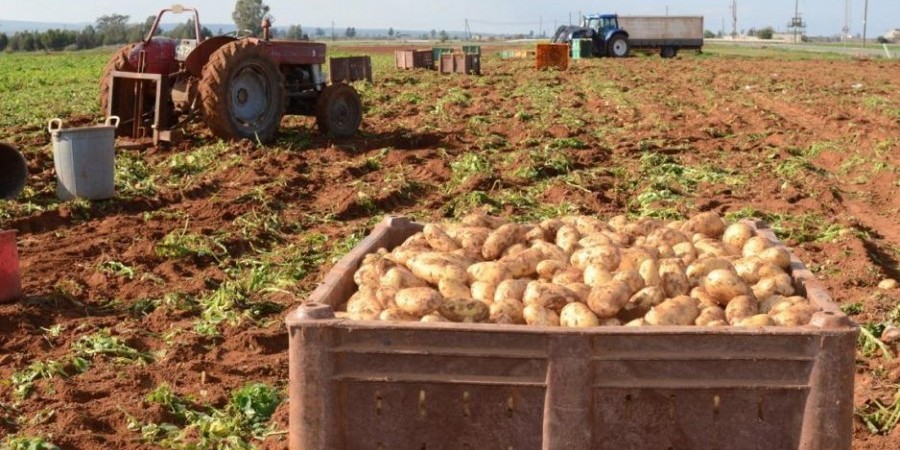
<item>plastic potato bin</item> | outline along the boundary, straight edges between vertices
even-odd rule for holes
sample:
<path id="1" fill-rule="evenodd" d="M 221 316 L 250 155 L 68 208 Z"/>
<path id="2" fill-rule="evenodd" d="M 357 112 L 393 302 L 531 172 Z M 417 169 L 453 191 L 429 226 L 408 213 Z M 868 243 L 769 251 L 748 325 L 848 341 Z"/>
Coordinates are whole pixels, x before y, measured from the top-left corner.
<path id="1" fill-rule="evenodd" d="M 381 247 L 392 248 L 422 228 L 406 219 L 391 218 L 378 225 L 368 237 L 338 263 L 304 305 L 286 317 L 290 338 L 290 449 L 672 449 L 817 449 L 850 449 L 853 406 L 854 357 L 858 328 L 837 307 L 799 260 L 792 260 L 798 290 L 821 308 L 809 326 L 793 328 L 606 327 L 583 330 L 487 324 L 358 322 L 334 318 L 334 311 L 356 291 L 352 276 L 363 256 Z M 760 224 L 758 232 L 774 240 L 774 235 Z"/>

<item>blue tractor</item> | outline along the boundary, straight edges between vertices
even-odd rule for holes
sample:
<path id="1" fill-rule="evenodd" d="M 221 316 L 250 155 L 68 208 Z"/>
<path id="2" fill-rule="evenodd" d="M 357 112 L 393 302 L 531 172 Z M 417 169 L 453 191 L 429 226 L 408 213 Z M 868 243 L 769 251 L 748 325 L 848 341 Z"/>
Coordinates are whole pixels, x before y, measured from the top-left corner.
<path id="1" fill-rule="evenodd" d="M 618 16 L 614 14 L 595 14 L 584 16 L 581 26 L 563 25 L 558 28 L 552 40 L 553 43 L 570 43 L 576 39 L 591 39 L 593 43 L 593 56 L 626 57 L 630 54 L 631 47 L 629 41 L 629 35 L 627 31 L 619 27 Z"/>

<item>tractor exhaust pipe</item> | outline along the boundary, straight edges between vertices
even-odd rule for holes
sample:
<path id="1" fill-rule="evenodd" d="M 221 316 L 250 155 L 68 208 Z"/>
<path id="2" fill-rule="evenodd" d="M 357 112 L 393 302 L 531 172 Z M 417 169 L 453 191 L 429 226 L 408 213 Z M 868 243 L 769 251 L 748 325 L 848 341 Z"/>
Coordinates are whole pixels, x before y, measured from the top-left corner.
<path id="1" fill-rule="evenodd" d="M 0 199 L 12 200 L 18 197 L 24 189 L 27 177 L 27 167 L 25 159 L 19 151 L 11 145 L 0 142 Z"/>

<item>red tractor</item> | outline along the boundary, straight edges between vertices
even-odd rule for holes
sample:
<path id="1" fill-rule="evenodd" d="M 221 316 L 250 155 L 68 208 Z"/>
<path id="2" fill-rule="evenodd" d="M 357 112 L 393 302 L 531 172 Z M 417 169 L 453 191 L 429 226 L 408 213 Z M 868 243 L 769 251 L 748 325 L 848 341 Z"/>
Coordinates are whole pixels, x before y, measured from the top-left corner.
<path id="1" fill-rule="evenodd" d="M 326 45 L 321 43 L 271 40 L 269 36 L 270 21 L 263 20 L 263 38 L 227 36 L 202 38 L 198 10 L 178 5 L 161 10 L 144 41 L 121 48 L 105 67 L 100 86 L 100 108 L 109 116 L 119 116 L 122 124 L 117 133 L 137 139 L 153 137 L 154 146 L 161 141 L 173 141 L 173 131 L 194 118 L 201 117 L 212 132 L 222 139 L 249 139 L 267 143 L 274 139 L 284 114 L 314 116 L 321 132 L 342 138 L 353 136 L 358 130 L 362 120 L 362 103 L 356 90 L 347 83 L 363 79 L 371 80 L 371 63 L 368 57 L 331 59 L 331 84 L 323 68 L 326 61 Z M 166 13 L 179 14 L 192 12 L 195 39 L 173 39 L 156 35 L 161 19 Z"/>

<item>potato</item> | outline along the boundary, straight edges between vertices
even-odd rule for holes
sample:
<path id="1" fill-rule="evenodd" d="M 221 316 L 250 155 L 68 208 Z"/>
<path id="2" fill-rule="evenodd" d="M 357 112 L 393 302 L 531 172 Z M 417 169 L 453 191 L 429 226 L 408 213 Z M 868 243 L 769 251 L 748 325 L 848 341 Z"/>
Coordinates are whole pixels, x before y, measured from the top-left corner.
<path id="1" fill-rule="evenodd" d="M 607 223 L 613 230 L 619 231 L 623 229 L 628 223 L 628 218 L 624 215 L 618 215 L 611 218 Z"/>
<path id="2" fill-rule="evenodd" d="M 430 247 L 437 251 L 446 252 L 451 252 L 461 248 L 460 244 L 446 233 L 439 225 L 431 224 L 426 224 L 423 229 L 423 233 Z"/>
<path id="3" fill-rule="evenodd" d="M 654 248 L 652 249 L 640 247 L 630 247 L 621 249 L 620 250 L 620 263 L 617 269 L 620 270 L 638 270 L 644 261 L 649 259 L 658 260 L 658 250 Z"/>
<path id="4" fill-rule="evenodd" d="M 759 279 L 777 276 L 784 274 L 788 274 L 782 268 L 776 265 L 770 263 L 762 262 L 761 263 L 757 271 L 757 275 L 759 276 Z"/>
<path id="5" fill-rule="evenodd" d="M 511 280 L 506 280 L 502 282 L 496 287 L 494 295 L 494 301 L 507 300 L 515 300 L 521 302 L 524 296 L 524 293 L 530 280 L 526 279 L 513 279 Z"/>
<path id="6" fill-rule="evenodd" d="M 348 300 L 347 307 L 347 312 L 350 319 L 355 320 L 377 320 L 383 309 L 382 305 L 374 298 L 374 293 L 370 292 L 365 293 L 357 292 Z"/>
<path id="7" fill-rule="evenodd" d="M 655 246 L 657 247 L 664 246 L 672 247 L 677 244 L 689 241 L 689 237 L 680 231 L 666 227 L 658 228 L 650 232 L 647 236 L 646 241 L 646 245 Z"/>
<path id="8" fill-rule="evenodd" d="M 536 241 L 553 241 L 555 237 L 555 234 L 550 234 L 547 229 L 540 226 L 536 226 L 528 232 L 527 232 L 524 239 L 530 243 Z"/>
<path id="9" fill-rule="evenodd" d="M 492 303 L 495 295 L 498 284 L 481 281 L 476 281 L 471 284 L 471 297 L 472 299 L 484 302 L 488 304 Z"/>
<path id="10" fill-rule="evenodd" d="M 618 245 L 610 237 L 604 234 L 600 233 L 596 233 L 586 236 L 582 237 L 582 239 L 578 241 L 578 246 L 582 248 L 586 248 L 598 246 L 603 245 Z"/>
<path id="11" fill-rule="evenodd" d="M 760 277 L 759 271 L 763 264 L 759 258 L 755 257 L 748 257 L 746 258 L 742 258 L 734 261 L 733 266 L 734 270 L 744 282 L 751 285 L 757 283 Z"/>
<path id="12" fill-rule="evenodd" d="M 420 320 L 418 316 L 410 314 L 404 311 L 399 308 L 390 308 L 392 309 L 387 309 L 381 312 L 378 317 L 378 320 L 385 321 L 416 321 Z"/>
<path id="13" fill-rule="evenodd" d="M 613 274 L 602 265 L 598 264 L 590 264 L 584 269 L 583 278 L 584 283 L 592 287 L 607 283 L 613 279 Z"/>
<path id="14" fill-rule="evenodd" d="M 438 291 L 428 287 L 413 287 L 399 290 L 395 296 L 395 300 L 398 309 L 404 312 L 417 317 L 421 317 L 437 310 L 444 300 Z"/>
<path id="15" fill-rule="evenodd" d="M 623 325 L 626 327 L 637 327 L 644 326 L 645 324 L 643 317 L 628 322 Z"/>
<path id="16" fill-rule="evenodd" d="M 655 219 L 645 217 L 645 218 L 638 219 L 638 221 L 626 224 L 621 230 L 616 230 L 623 234 L 632 238 L 632 241 L 635 237 L 642 236 L 646 236 L 653 230 L 661 227 L 661 222 Z"/>
<path id="17" fill-rule="evenodd" d="M 489 318 L 490 310 L 486 304 L 480 301 L 462 298 L 456 298 L 454 299 L 448 299 L 439 307 L 438 311 L 440 315 L 453 322 L 476 323 L 485 321 Z"/>
<path id="18" fill-rule="evenodd" d="M 644 279 L 641 276 L 637 271 L 629 270 L 617 272 L 613 278 L 616 281 L 621 281 L 626 283 L 629 287 L 629 296 L 645 287 Z"/>
<path id="19" fill-rule="evenodd" d="M 578 243 L 581 237 L 575 226 L 569 225 L 562 225 L 557 232 L 555 239 L 555 244 L 568 253 L 574 252 L 578 247 Z"/>
<path id="20" fill-rule="evenodd" d="M 599 246 L 581 249 L 574 252 L 570 260 L 571 265 L 583 271 L 589 264 L 599 264 L 610 271 L 616 270 L 620 264 L 621 258 L 618 247 L 610 245 Z"/>
<path id="21" fill-rule="evenodd" d="M 568 266 L 569 254 L 557 245 L 549 242 L 538 241 L 532 243 L 531 248 L 539 251 L 542 256 L 541 260 L 555 260 L 563 262 Z"/>
<path id="22" fill-rule="evenodd" d="M 767 238 L 762 236 L 754 236 L 747 240 L 747 241 L 742 248 L 742 253 L 743 257 L 757 256 L 766 249 L 774 246 L 774 243 Z"/>
<path id="23" fill-rule="evenodd" d="M 813 314 L 819 311 L 819 309 L 809 304 L 796 304 L 783 311 L 779 312 L 771 317 L 776 324 L 782 326 L 791 326 L 791 327 L 808 325 L 812 318 Z"/>
<path id="24" fill-rule="evenodd" d="M 733 271 L 724 269 L 717 269 L 710 272 L 703 280 L 703 286 L 706 292 L 721 305 L 727 305 L 733 298 L 750 294 L 751 290 Z"/>
<path id="25" fill-rule="evenodd" d="M 611 231 L 613 230 L 604 222 L 598 218 L 591 216 L 578 216 L 575 221 L 574 224 L 578 232 L 583 236 Z"/>
<path id="26" fill-rule="evenodd" d="M 474 212 L 467 215 L 460 220 L 462 225 L 474 227 L 484 227 L 492 229 L 496 229 L 507 223 L 505 219 L 488 215 L 478 212 Z"/>
<path id="27" fill-rule="evenodd" d="M 524 305 L 534 305 L 550 309 L 554 311 L 560 311 L 566 304 L 578 301 L 578 295 L 566 288 L 555 284 L 539 281 L 532 281 L 527 285 L 523 298 Z"/>
<path id="28" fill-rule="evenodd" d="M 790 269 L 791 263 L 790 254 L 787 249 L 782 246 L 774 246 L 766 249 L 758 254 L 758 258 L 763 261 L 777 266 L 786 271 Z"/>
<path id="29" fill-rule="evenodd" d="M 753 292 L 761 294 L 757 298 L 764 298 L 776 294 L 778 295 L 789 296 L 793 295 L 795 291 L 792 278 L 786 274 L 781 274 L 763 278 L 753 287 Z"/>
<path id="30" fill-rule="evenodd" d="M 740 295 L 731 299 L 725 308 L 726 318 L 729 324 L 734 325 L 740 321 L 759 314 L 758 302 L 754 297 L 747 295 Z"/>
<path id="31" fill-rule="evenodd" d="M 390 287 L 396 289 L 401 289 L 413 287 L 426 287 L 427 283 L 423 280 L 417 277 L 407 269 L 398 265 L 389 269 L 380 279 L 379 283 L 381 286 Z"/>
<path id="32" fill-rule="evenodd" d="M 549 237 L 552 237 L 554 241 L 559 229 L 564 225 L 565 225 L 563 221 L 557 218 L 550 218 L 542 221 L 539 225 L 539 227 L 545 230 Z"/>
<path id="33" fill-rule="evenodd" d="M 728 248 L 721 242 L 717 240 L 708 238 L 704 238 L 693 243 L 693 245 L 698 254 L 698 259 L 700 259 L 704 256 L 721 257 L 725 257 L 731 254 Z"/>
<path id="34" fill-rule="evenodd" d="M 568 289 L 576 294 L 578 301 L 586 303 L 591 291 L 591 287 L 583 283 L 577 282 L 573 283 L 570 283 L 563 285 Z"/>
<path id="35" fill-rule="evenodd" d="M 438 284 L 438 290 L 444 298 L 471 298 L 471 289 L 466 283 L 458 280 L 445 279 L 441 279 Z"/>
<path id="36" fill-rule="evenodd" d="M 505 224 L 494 230 L 487 238 L 482 249 L 482 255 L 487 261 L 497 260 L 503 253 L 503 251 L 517 243 L 524 243 L 524 237 L 527 231 L 524 227 L 518 224 Z"/>
<path id="37" fill-rule="evenodd" d="M 501 255 L 501 259 L 507 257 L 512 258 L 528 249 L 529 248 L 526 244 L 522 243 L 517 243 L 505 249 Z"/>
<path id="38" fill-rule="evenodd" d="M 441 279 L 447 278 L 464 282 L 468 277 L 468 275 L 463 267 L 468 267 L 458 264 L 450 255 L 432 252 L 421 253 L 411 257 L 406 263 L 406 265 L 414 275 L 433 285 L 437 285 Z"/>
<path id="39" fill-rule="evenodd" d="M 626 283 L 619 281 L 613 281 L 599 286 L 594 287 L 589 295 L 587 305 L 599 318 L 604 319 L 614 317 L 627 303 L 630 297 L 630 288 Z"/>
<path id="40" fill-rule="evenodd" d="M 513 256 L 508 256 L 501 258 L 500 262 L 505 263 L 513 278 L 520 278 L 529 277 L 536 273 L 537 264 L 546 259 L 542 251 L 537 248 L 529 248 Z"/>
<path id="41" fill-rule="evenodd" d="M 758 314 L 739 321 L 734 326 L 741 327 L 759 327 L 774 326 L 775 324 L 774 320 L 769 315 L 765 314 Z"/>
<path id="42" fill-rule="evenodd" d="M 671 246 L 666 245 L 662 245 L 657 247 L 658 254 L 660 259 L 668 258 L 672 258 L 676 257 L 674 251 Z"/>
<path id="43" fill-rule="evenodd" d="M 413 248 L 426 249 L 430 247 L 425 236 L 423 232 L 419 232 L 414 234 L 408 238 L 403 242 L 399 248 Z"/>
<path id="44" fill-rule="evenodd" d="M 783 304 L 787 307 L 794 305 L 788 298 L 781 295 L 772 295 L 763 298 L 759 303 L 759 312 L 763 314 L 767 314 L 774 309 L 778 308 L 780 311 L 779 305 Z"/>
<path id="45" fill-rule="evenodd" d="M 731 262 L 724 258 L 720 257 L 711 257 L 696 261 L 686 268 L 686 274 L 692 285 L 698 285 L 711 271 L 719 269 L 732 270 L 733 266 Z"/>
<path id="46" fill-rule="evenodd" d="M 699 303 L 699 307 L 701 310 L 710 307 L 718 307 L 720 306 L 717 300 L 710 296 L 702 286 L 698 286 L 693 289 L 690 294 L 691 297 L 697 299 Z"/>
<path id="47" fill-rule="evenodd" d="M 600 326 L 600 322 L 596 315 L 585 304 L 578 302 L 570 303 L 563 307 L 559 315 L 560 325 L 564 327 L 583 328 Z"/>
<path id="48" fill-rule="evenodd" d="M 493 261 L 488 262 L 482 262 L 473 264 L 467 268 L 468 279 L 470 282 L 481 281 L 494 284 L 498 284 L 504 280 L 513 278 L 510 271 L 504 263 Z"/>
<path id="49" fill-rule="evenodd" d="M 718 306 L 712 306 L 701 309 L 700 314 L 693 323 L 698 326 L 706 326 L 713 322 L 726 320 L 726 315 L 725 310 Z"/>
<path id="50" fill-rule="evenodd" d="M 420 321 L 426 323 L 445 322 L 449 322 L 449 320 L 438 313 L 434 313 L 428 314 L 422 317 Z"/>
<path id="51" fill-rule="evenodd" d="M 717 320 L 707 324 L 706 326 L 711 327 L 717 327 L 728 326 L 727 322 L 723 320 Z"/>
<path id="52" fill-rule="evenodd" d="M 693 245 L 693 243 L 689 242 L 682 242 L 672 247 L 674 253 L 676 258 L 680 259 L 685 266 L 689 265 L 694 262 L 697 258 L 697 252 Z"/>
<path id="53" fill-rule="evenodd" d="M 718 238 L 722 236 L 726 228 L 726 224 L 718 214 L 712 211 L 708 211 L 696 215 L 687 220 L 682 227 L 682 231 L 689 233 L 699 233 L 712 238 Z"/>
<path id="54" fill-rule="evenodd" d="M 697 301 L 685 295 L 679 295 L 679 296 L 669 299 L 654 307 L 645 315 L 644 320 L 647 325 L 666 326 L 692 325 L 701 313 L 697 307 Z"/>
<path id="55" fill-rule="evenodd" d="M 549 309 L 534 305 L 526 305 L 523 310 L 523 317 L 528 325 L 539 326 L 560 326 L 560 319 L 557 313 Z"/>
<path id="56" fill-rule="evenodd" d="M 551 281 L 555 284 L 561 285 L 565 285 L 573 283 L 580 283 L 583 279 L 583 271 L 571 267 L 566 270 L 558 272 Z"/>
<path id="57" fill-rule="evenodd" d="M 640 290 L 630 297 L 623 309 L 631 311 L 632 310 L 637 310 L 642 316 L 651 308 L 663 302 L 666 298 L 664 290 L 660 287 L 656 286 L 650 286 Z"/>
<path id="58" fill-rule="evenodd" d="M 360 267 L 354 274 L 354 281 L 358 286 L 369 285 L 378 285 L 381 277 L 391 268 L 397 265 L 392 261 L 379 254 L 370 254 L 365 257 Z"/>
<path id="59" fill-rule="evenodd" d="M 642 262 L 638 272 L 644 282 L 644 286 L 659 286 L 661 283 L 661 279 L 659 273 L 659 266 L 657 260 L 649 259 Z"/>
<path id="60" fill-rule="evenodd" d="M 445 230 L 449 236 L 458 242 L 464 254 L 470 258 L 478 260 L 482 260 L 482 248 L 492 230 L 485 227 L 471 227 L 459 226 L 461 227 L 446 228 Z"/>
<path id="61" fill-rule="evenodd" d="M 387 309 L 396 307 L 395 297 L 399 289 L 388 287 L 383 286 L 375 289 L 375 297 L 383 309 Z"/>
<path id="62" fill-rule="evenodd" d="M 663 287 L 667 297 L 672 298 L 681 295 L 689 294 L 690 284 L 679 259 L 665 259 L 659 261 L 660 286 Z"/>
<path id="63" fill-rule="evenodd" d="M 567 262 L 556 260 L 545 260 L 537 263 L 536 270 L 537 274 L 543 279 L 551 281 L 556 273 L 566 270 L 568 266 Z"/>
<path id="64" fill-rule="evenodd" d="M 748 223 L 738 222 L 727 227 L 723 234 L 722 241 L 727 244 L 737 248 L 743 248 L 746 243 L 751 237 L 755 236 L 755 231 Z"/>
<path id="65" fill-rule="evenodd" d="M 494 323 L 503 324 L 525 324 L 524 311 L 524 304 L 520 301 L 509 299 L 502 299 L 494 302 L 489 308 L 489 320 Z"/>

